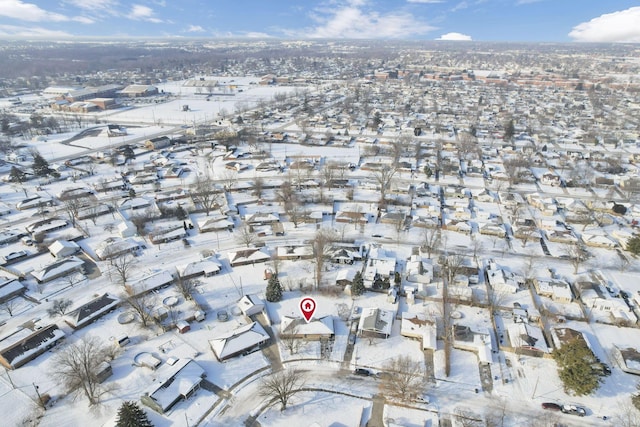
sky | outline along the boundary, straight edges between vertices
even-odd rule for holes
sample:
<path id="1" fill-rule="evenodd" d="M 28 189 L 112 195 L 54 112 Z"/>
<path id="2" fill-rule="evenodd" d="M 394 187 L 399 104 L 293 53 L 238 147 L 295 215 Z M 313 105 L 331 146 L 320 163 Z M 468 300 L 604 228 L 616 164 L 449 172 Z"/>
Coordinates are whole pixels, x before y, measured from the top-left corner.
<path id="1" fill-rule="evenodd" d="M 623 42 L 640 43 L 640 3 L 636 0 L 325 0 L 318 1 L 300 0 L 6 0 L 0 0 L 0 38 L 36 38 L 57 39 L 91 37 L 114 38 L 259 38 L 296 39 L 374 39 L 554 42 Z"/>

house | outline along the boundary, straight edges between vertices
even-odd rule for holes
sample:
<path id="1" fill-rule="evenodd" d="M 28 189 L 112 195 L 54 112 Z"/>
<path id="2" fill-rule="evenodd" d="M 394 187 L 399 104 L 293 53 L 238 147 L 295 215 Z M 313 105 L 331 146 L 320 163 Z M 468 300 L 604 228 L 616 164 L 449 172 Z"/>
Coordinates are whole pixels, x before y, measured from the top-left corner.
<path id="1" fill-rule="evenodd" d="M 516 293 L 519 289 L 520 285 L 524 283 L 524 280 L 520 277 L 511 272 L 506 270 L 502 267 L 498 266 L 492 259 L 487 264 L 485 271 L 485 277 L 487 282 L 494 292 L 510 294 Z"/>
<path id="2" fill-rule="evenodd" d="M 133 253 L 141 249 L 141 245 L 131 239 L 123 239 L 115 237 L 109 237 L 99 244 L 95 249 L 96 256 L 101 260 L 107 260 L 113 258 L 115 258 L 128 253 Z"/>
<path id="3" fill-rule="evenodd" d="M 550 298 L 554 301 L 567 304 L 571 302 L 573 298 L 572 290 L 569 284 L 563 280 L 555 279 L 547 279 L 535 278 L 533 281 L 534 286 L 538 295 Z"/>
<path id="4" fill-rule="evenodd" d="M 137 233 L 137 229 L 135 225 L 130 221 L 126 220 L 121 221 L 123 222 L 118 223 L 117 228 L 118 233 L 121 238 L 126 239 L 126 238 L 135 236 Z"/>
<path id="5" fill-rule="evenodd" d="M 234 226 L 234 222 L 230 221 L 227 215 L 216 215 L 214 216 L 208 216 L 201 219 L 197 223 L 199 231 L 203 233 L 205 232 L 226 230 L 231 231 Z"/>
<path id="6" fill-rule="evenodd" d="M 171 139 L 167 136 L 161 136 L 149 139 L 145 141 L 145 148 L 152 150 L 160 150 L 169 147 L 171 144 Z"/>
<path id="7" fill-rule="evenodd" d="M 344 287 L 352 284 L 355 278 L 357 271 L 351 268 L 344 268 L 339 270 L 336 276 L 336 285 Z"/>
<path id="8" fill-rule="evenodd" d="M 250 317 L 261 313 L 265 313 L 266 318 L 265 303 L 256 295 L 243 295 L 237 303 L 238 308 L 240 309 L 245 316 Z"/>
<path id="9" fill-rule="evenodd" d="M 453 345 L 454 347 L 462 350 L 471 351 L 477 354 L 480 363 L 488 364 L 492 362 L 492 352 L 491 335 L 488 329 L 482 327 L 478 328 L 474 328 L 464 325 L 457 324 L 452 325 L 453 333 Z"/>
<path id="10" fill-rule="evenodd" d="M 127 283 L 125 286 L 127 293 L 132 296 L 145 294 L 154 290 L 171 285 L 175 279 L 171 273 L 166 270 L 162 270 L 132 282 Z"/>
<path id="11" fill-rule="evenodd" d="M 280 221 L 279 217 L 276 213 L 260 212 L 256 212 L 256 213 L 249 215 L 245 217 L 245 222 L 251 225 L 262 225 L 269 224 Z"/>
<path id="12" fill-rule="evenodd" d="M 609 249 L 613 249 L 618 244 L 615 240 L 605 234 L 601 231 L 582 231 L 581 238 L 585 245 L 593 247 L 597 247 Z"/>
<path id="13" fill-rule="evenodd" d="M 39 270 L 32 271 L 31 274 L 39 283 L 45 283 L 61 277 L 69 275 L 75 272 L 82 272 L 84 269 L 84 261 L 78 257 L 72 256 L 67 258 L 57 261 L 44 267 Z"/>
<path id="14" fill-rule="evenodd" d="M 637 349 L 629 347 L 625 348 L 620 348 L 614 345 L 614 354 L 619 363 L 620 367 L 624 372 L 636 375 L 640 375 L 640 353 Z"/>
<path id="15" fill-rule="evenodd" d="M 304 319 L 300 317 L 283 316 L 280 326 L 280 339 L 303 339 L 309 341 L 317 341 L 333 339 L 335 333 L 334 328 L 333 320 L 332 316 L 325 316 L 318 319 L 313 318 L 308 322 Z"/>
<path id="16" fill-rule="evenodd" d="M 358 334 L 361 336 L 375 338 L 387 338 L 391 335 L 391 330 L 395 314 L 393 311 L 375 307 L 371 307 L 367 308 L 363 308 L 358 325 Z"/>
<path id="17" fill-rule="evenodd" d="M 210 346 L 218 361 L 222 362 L 230 358 L 243 354 L 248 354 L 259 349 L 264 345 L 269 342 L 270 337 L 261 325 L 257 322 L 252 322 L 215 338 L 209 341 Z"/>
<path id="18" fill-rule="evenodd" d="M 166 364 L 156 371 L 156 380 L 150 388 L 142 395 L 140 399 L 142 403 L 159 413 L 164 414 L 179 402 L 188 399 L 196 393 L 206 375 L 205 370 L 197 363 L 193 359 L 180 359 L 172 365 Z"/>
<path id="19" fill-rule="evenodd" d="M 59 329 L 57 325 L 53 324 L 32 332 L 28 329 L 24 329 L 0 342 L 3 347 L 0 350 L 0 362 L 6 369 L 15 369 L 29 362 L 56 345 L 65 337 L 65 333 Z"/>
<path id="20" fill-rule="evenodd" d="M 197 261 L 191 262 L 185 265 L 176 266 L 179 277 L 185 280 L 201 276 L 210 277 L 219 273 L 222 267 L 222 265 L 214 256 Z"/>
<path id="21" fill-rule="evenodd" d="M 251 264 L 258 262 L 265 262 L 271 259 L 271 255 L 270 255 L 265 248 L 247 248 L 249 249 L 244 249 L 233 252 L 229 252 L 228 256 L 230 264 L 233 267 Z"/>
<path id="22" fill-rule="evenodd" d="M 410 338 L 416 339 L 421 341 L 423 350 L 429 349 L 433 350 L 437 350 L 437 333 L 435 320 L 427 318 L 424 314 L 403 312 L 402 314 L 401 327 L 401 335 Z"/>
<path id="23" fill-rule="evenodd" d="M 170 226 L 162 227 L 158 227 L 149 234 L 150 240 L 153 244 L 160 244 L 167 243 L 173 241 L 182 239 L 187 237 L 187 233 L 183 224 L 175 224 Z"/>
<path id="24" fill-rule="evenodd" d="M 64 316 L 64 321 L 75 330 L 79 329 L 84 327 L 113 310 L 118 306 L 119 300 L 116 298 L 106 293 L 84 304 Z"/>
<path id="25" fill-rule="evenodd" d="M 310 245 L 287 245 L 285 246 L 278 246 L 276 249 L 276 255 L 277 259 L 284 260 L 295 260 L 310 259 L 314 257 L 313 247 Z"/>
<path id="26" fill-rule="evenodd" d="M 335 242 L 331 244 L 329 251 L 329 255 L 331 262 L 341 264 L 348 264 L 350 265 L 357 261 L 360 261 L 364 259 L 366 252 L 365 244 L 359 244 L 361 245 Z"/>
<path id="27" fill-rule="evenodd" d="M 40 220 L 26 226 L 26 231 L 33 236 L 40 235 L 44 235 L 48 233 L 62 229 L 68 226 L 69 222 L 65 220 L 56 218 L 47 218 L 49 219 Z"/>
<path id="28" fill-rule="evenodd" d="M 528 323 L 519 322 L 517 323 L 511 323 L 507 325 L 507 334 L 512 348 L 516 351 L 521 353 L 539 357 L 546 353 L 550 352 L 542 331 L 539 327 Z"/>
<path id="29" fill-rule="evenodd" d="M 48 247 L 49 252 L 56 258 L 62 258 L 73 255 L 81 250 L 80 249 L 79 245 L 74 242 L 65 240 L 57 240 Z"/>
<path id="30" fill-rule="evenodd" d="M 19 295 L 23 294 L 27 289 L 19 280 L 6 278 L 7 277 L 0 277 L 0 304 L 10 300 Z"/>

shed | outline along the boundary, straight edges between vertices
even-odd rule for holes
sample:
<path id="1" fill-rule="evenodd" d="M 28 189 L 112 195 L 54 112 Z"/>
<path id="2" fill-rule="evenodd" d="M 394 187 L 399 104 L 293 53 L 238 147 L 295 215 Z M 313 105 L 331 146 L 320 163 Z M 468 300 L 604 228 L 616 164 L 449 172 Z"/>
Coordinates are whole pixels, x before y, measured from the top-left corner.
<path id="1" fill-rule="evenodd" d="M 190 326 L 189 323 L 183 320 L 176 322 L 176 327 L 179 333 L 183 334 L 189 331 L 190 330 Z"/>
<path id="2" fill-rule="evenodd" d="M 49 252 L 56 258 L 63 258 L 74 254 L 80 251 L 79 245 L 74 242 L 60 239 L 53 242 L 48 248 Z"/>

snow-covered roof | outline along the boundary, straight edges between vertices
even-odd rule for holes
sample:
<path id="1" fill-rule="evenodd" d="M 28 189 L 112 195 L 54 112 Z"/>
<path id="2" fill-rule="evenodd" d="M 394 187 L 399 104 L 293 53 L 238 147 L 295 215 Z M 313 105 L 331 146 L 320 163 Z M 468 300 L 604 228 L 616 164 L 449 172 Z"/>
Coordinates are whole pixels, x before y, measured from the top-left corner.
<path id="1" fill-rule="evenodd" d="M 392 323 L 393 325 L 394 312 L 390 310 L 387 310 L 375 307 L 366 307 L 368 308 L 363 308 L 358 327 L 360 332 L 372 332 L 378 334 L 384 335 L 388 337 L 391 333 Z"/>
<path id="2" fill-rule="evenodd" d="M 169 285 L 173 282 L 174 278 L 170 272 L 166 270 L 161 270 L 163 271 L 156 272 L 126 285 L 131 295 L 138 295 L 146 293 L 158 288 Z"/>
<path id="3" fill-rule="evenodd" d="M 214 353 L 219 360 L 224 360 L 268 341 L 269 336 L 260 324 L 256 322 L 242 326 L 230 332 L 209 341 L 211 347 Z"/>
<path id="4" fill-rule="evenodd" d="M 249 316 L 256 314 L 263 311 L 265 307 L 264 302 L 256 295 L 243 295 L 237 303 L 237 305 L 240 309 L 244 315 Z"/>
<path id="5" fill-rule="evenodd" d="M 52 324 L 27 335 L 17 334 L 7 340 L 12 343 L 0 351 L 0 356 L 9 367 L 16 368 L 26 363 L 33 358 L 45 351 L 61 339 L 65 337 L 65 333 L 56 326 L 58 325 Z"/>
<path id="6" fill-rule="evenodd" d="M 205 370 L 192 359 L 180 359 L 173 365 L 166 364 L 157 371 L 156 377 L 159 378 L 147 392 L 148 397 L 161 407 L 163 412 L 168 410 L 179 400 L 188 396 L 201 382 L 205 374 Z"/>
<path id="7" fill-rule="evenodd" d="M 77 308 L 64 317 L 66 322 L 75 329 L 78 329 L 85 326 L 114 308 L 118 305 L 119 301 L 118 299 L 105 293 L 101 296 L 90 301 Z"/>
<path id="8" fill-rule="evenodd" d="M 317 319 L 312 319 L 308 322 L 299 317 L 283 316 L 281 322 L 280 329 L 281 335 L 302 336 L 312 335 L 316 336 L 320 335 L 329 337 L 334 334 L 333 316 L 327 316 Z"/>
<path id="9" fill-rule="evenodd" d="M 45 282 L 57 278 L 73 271 L 79 270 L 84 265 L 84 261 L 77 257 L 73 256 L 68 258 L 57 261 L 31 273 L 33 277 L 40 282 Z"/>

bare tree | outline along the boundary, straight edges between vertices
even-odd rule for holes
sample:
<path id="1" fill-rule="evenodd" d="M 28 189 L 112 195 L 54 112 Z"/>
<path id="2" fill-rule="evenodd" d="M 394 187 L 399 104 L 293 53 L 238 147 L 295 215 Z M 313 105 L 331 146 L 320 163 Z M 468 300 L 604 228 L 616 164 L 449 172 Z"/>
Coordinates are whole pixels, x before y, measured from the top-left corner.
<path id="1" fill-rule="evenodd" d="M 504 398 L 499 398 L 492 400 L 492 403 L 486 408 L 485 415 L 485 427 L 504 427 L 507 409 L 507 400 Z"/>
<path id="2" fill-rule="evenodd" d="M 73 303 L 72 300 L 63 298 L 61 299 L 55 299 L 53 302 L 51 307 L 47 310 L 47 314 L 52 317 L 58 316 L 58 315 L 62 316 L 66 314 Z"/>
<path id="3" fill-rule="evenodd" d="M 333 230 L 324 228 L 317 231 L 311 243 L 313 249 L 313 253 L 315 266 L 315 277 L 316 287 L 319 288 L 321 284 L 324 271 L 324 265 L 326 258 L 327 258 L 331 243 L 337 241 L 338 237 Z"/>
<path id="4" fill-rule="evenodd" d="M 617 408 L 615 418 L 616 426 L 623 427 L 636 427 L 640 425 L 640 410 L 636 409 L 630 402 L 624 401 L 619 403 Z"/>
<path id="5" fill-rule="evenodd" d="M 403 355 L 393 359 L 385 366 L 385 370 L 391 374 L 383 377 L 380 387 L 385 395 L 402 400 L 408 399 L 425 390 L 427 385 L 427 381 L 424 368 L 422 363 L 414 360 L 410 356 Z"/>
<path id="6" fill-rule="evenodd" d="M 114 274 L 121 285 L 124 286 L 129 278 L 131 273 L 134 269 L 138 262 L 136 258 L 130 253 L 126 252 L 113 257 L 109 257 L 109 263 L 111 267 L 110 273 Z"/>
<path id="7" fill-rule="evenodd" d="M 433 252 L 439 248 L 440 244 L 440 230 L 433 227 L 428 227 L 430 228 L 425 228 L 422 234 L 422 249 L 427 251 L 428 257 L 431 258 Z"/>
<path id="8" fill-rule="evenodd" d="M 75 227 L 77 222 L 80 209 L 85 205 L 79 198 L 68 198 L 63 201 L 63 207 L 68 216 L 70 221 L 72 222 L 72 226 Z"/>
<path id="9" fill-rule="evenodd" d="M 563 245 L 566 253 L 572 266 L 574 267 L 574 274 L 578 274 L 578 270 L 582 263 L 588 259 L 588 253 L 582 244 L 576 241 L 569 243 Z"/>
<path id="10" fill-rule="evenodd" d="M 263 178 L 261 177 L 255 177 L 253 181 L 253 194 L 259 199 L 261 199 L 263 195 L 265 187 L 265 182 Z"/>
<path id="11" fill-rule="evenodd" d="M 175 287 L 186 300 L 193 300 L 193 294 L 195 291 L 196 282 L 195 280 L 183 278 L 182 276 L 178 276 L 175 282 Z"/>
<path id="12" fill-rule="evenodd" d="M 251 227 L 248 223 L 243 222 L 238 229 L 238 233 L 235 233 L 236 239 L 247 247 L 249 247 L 254 244 L 258 241 L 258 237 L 253 231 Z"/>
<path id="13" fill-rule="evenodd" d="M 195 205 L 199 205 L 203 209 L 208 217 L 210 212 L 216 209 L 220 208 L 222 195 L 215 187 L 214 181 L 208 177 L 204 178 L 198 176 L 190 191 L 190 195 Z"/>
<path id="14" fill-rule="evenodd" d="M 281 411 L 286 410 L 288 403 L 293 396 L 303 391 L 305 383 L 302 372 L 291 369 L 281 371 L 277 372 L 263 378 L 261 381 L 258 392 L 260 397 L 268 400 L 269 406 L 279 402 L 281 406 Z"/>
<path id="15" fill-rule="evenodd" d="M 298 351 L 303 344 L 303 341 L 297 336 L 298 332 L 297 324 L 294 328 L 283 335 L 281 335 L 282 341 L 286 349 L 290 351 L 288 352 L 293 355 L 298 353 Z"/>
<path id="16" fill-rule="evenodd" d="M 220 180 L 223 186 L 225 191 L 229 191 L 238 180 L 238 173 L 235 171 L 229 170 L 225 170 L 222 174 L 220 178 Z"/>
<path id="17" fill-rule="evenodd" d="M 12 317 L 19 305 L 19 300 L 16 298 L 11 298 L 13 299 L 6 300 L 1 303 L 0 304 L 0 310 L 1 310 L 7 313 L 11 317 Z"/>
<path id="18" fill-rule="evenodd" d="M 384 165 L 379 169 L 373 172 L 373 177 L 374 181 L 378 184 L 380 193 L 380 207 L 383 208 L 386 206 L 386 196 L 390 186 L 391 181 L 397 170 L 395 167 Z"/>
<path id="19" fill-rule="evenodd" d="M 152 309 L 154 305 L 152 294 L 148 293 L 142 293 L 138 295 L 123 294 L 121 298 L 124 306 L 129 308 L 134 311 L 143 327 L 148 327 L 150 322 L 153 318 Z"/>
<path id="20" fill-rule="evenodd" d="M 101 340 L 95 337 L 86 336 L 76 343 L 57 353 L 53 359 L 53 377 L 65 386 L 66 390 L 77 395 L 85 395 L 89 401 L 90 406 L 98 404 L 101 397 L 106 393 L 112 391 L 112 387 L 103 387 L 97 375 L 99 366 L 104 362 L 108 360 L 111 353 L 110 349 L 103 344 Z"/>
<path id="21" fill-rule="evenodd" d="M 483 423 L 479 415 L 478 415 L 468 410 L 457 407 L 454 412 L 457 425 L 461 427 L 482 427 Z"/>

